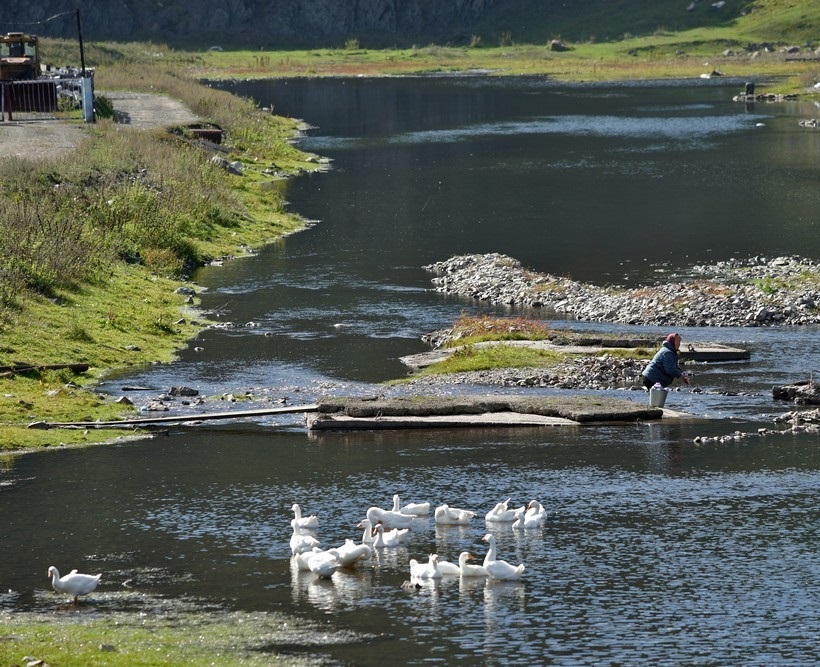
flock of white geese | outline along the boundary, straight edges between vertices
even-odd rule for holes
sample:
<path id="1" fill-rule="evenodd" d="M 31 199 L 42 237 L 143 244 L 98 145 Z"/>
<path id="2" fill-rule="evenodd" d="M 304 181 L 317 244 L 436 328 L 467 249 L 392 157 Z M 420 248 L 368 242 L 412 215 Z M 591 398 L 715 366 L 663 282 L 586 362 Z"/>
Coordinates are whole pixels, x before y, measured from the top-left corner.
<path id="1" fill-rule="evenodd" d="M 317 536 L 319 521 L 316 515 L 303 516 L 301 506 L 294 503 L 291 508 L 295 515 L 291 522 L 292 534 L 290 541 L 292 559 L 298 570 L 312 572 L 322 578 L 331 578 L 338 569 L 355 567 L 358 563 L 371 559 L 375 550 L 397 547 L 405 543 L 416 522 L 430 514 L 430 503 L 411 503 L 403 505 L 398 494 L 393 496 L 393 507 L 389 510 L 374 506 L 369 508 L 357 527 L 363 530 L 361 542 L 346 539 L 344 544 L 323 550 Z M 488 549 L 481 565 L 469 562 L 477 557 L 468 551 L 461 552 L 456 563 L 441 559 L 437 553 L 430 554 L 426 561 L 409 560 L 410 583 L 441 579 L 445 576 L 480 577 L 504 581 L 514 581 L 522 578 L 525 568 L 523 563 L 515 565 L 498 558 L 495 536 L 488 532 L 482 539 L 488 544 Z M 515 508 L 509 506 L 511 498 L 498 503 L 485 516 L 485 521 L 491 524 L 510 524 L 515 531 L 538 528 L 544 525 L 548 514 L 540 503 L 533 499 L 528 505 Z M 443 503 L 434 509 L 435 525 L 469 525 L 478 514 L 473 511 L 455 508 Z"/>

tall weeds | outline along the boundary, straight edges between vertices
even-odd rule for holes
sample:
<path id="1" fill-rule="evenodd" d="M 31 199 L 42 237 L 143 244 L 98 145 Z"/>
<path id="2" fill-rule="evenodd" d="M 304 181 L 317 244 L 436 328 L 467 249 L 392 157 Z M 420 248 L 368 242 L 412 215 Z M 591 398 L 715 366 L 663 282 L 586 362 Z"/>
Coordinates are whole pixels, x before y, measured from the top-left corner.
<path id="1" fill-rule="evenodd" d="M 84 282 L 106 275 L 105 268 L 116 261 L 140 262 L 164 277 L 181 275 L 203 260 L 200 242 L 207 242 L 237 223 L 246 213 L 243 201 L 224 171 L 210 163 L 210 155 L 186 142 L 181 134 L 163 131 L 120 131 L 112 121 L 102 120 L 70 158 L 45 162 L 10 159 L 0 161 L 0 267 L 0 324 L 20 293 L 28 290 L 49 296 L 59 289 L 75 289 Z M 208 88 L 173 71 L 162 71 L 137 63 L 118 63 L 96 73 L 96 88 L 150 91 L 168 94 L 186 103 L 198 117 L 223 127 L 239 157 L 249 152 L 274 166 L 277 160 L 297 161 L 297 151 L 286 142 L 294 124 L 261 111 L 250 101 Z"/>

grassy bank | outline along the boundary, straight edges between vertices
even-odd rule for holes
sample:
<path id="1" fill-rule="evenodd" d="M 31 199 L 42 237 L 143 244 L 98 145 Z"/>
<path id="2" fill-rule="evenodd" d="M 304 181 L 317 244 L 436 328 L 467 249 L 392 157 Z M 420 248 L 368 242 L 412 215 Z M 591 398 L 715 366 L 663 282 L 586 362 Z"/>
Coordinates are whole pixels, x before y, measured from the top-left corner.
<path id="1" fill-rule="evenodd" d="M 632 80 L 697 78 L 717 72 L 724 76 L 754 80 L 765 85 L 766 92 L 817 95 L 810 87 L 820 79 L 820 60 L 810 55 L 794 56 L 775 46 L 772 51 L 747 48 L 749 44 L 759 41 L 729 28 L 696 29 L 685 33 L 668 33 L 661 30 L 652 36 L 625 39 L 615 42 L 570 44 L 565 52 L 552 51 L 550 45 L 516 44 L 487 47 L 456 47 L 435 45 L 396 50 L 376 50 L 361 48 L 355 43 L 347 48 L 300 51 L 211 51 L 195 56 L 185 67 L 196 76 L 206 78 L 239 78 L 414 75 L 469 72 L 479 72 L 501 76 L 545 76 L 558 81 L 573 82 L 599 82 Z"/>
<path id="2" fill-rule="evenodd" d="M 371 76 L 480 71 L 500 75 L 543 75 L 561 81 L 600 81 L 666 78 L 694 78 L 717 71 L 728 76 L 771 83 L 768 92 L 817 94 L 809 88 L 820 79 L 820 61 L 813 51 L 820 39 L 820 4 L 806 0 L 758 0 L 753 3 L 731 1 L 719 10 L 710 3 L 693 4 L 692 11 L 684 11 L 681 3 L 662 0 L 649 6 L 639 3 L 596 1 L 567 6 L 558 11 L 548 3 L 526 0 L 506 9 L 503 16 L 494 15 L 489 24 L 473 25 L 474 34 L 459 45 L 433 44 L 394 49 L 373 49 L 354 36 L 334 48 L 301 51 L 210 51 L 195 56 L 185 65 L 198 76 L 213 77 L 328 76 Z M 552 41 L 558 40 L 567 50 L 553 50 Z M 798 54 L 787 52 L 790 47 L 799 47 Z"/>
<path id="3" fill-rule="evenodd" d="M 0 639 L 0 665 L 46 664 L 63 667 L 100 667 L 121 665 L 149 667 L 226 664 L 245 665 L 304 665 L 321 664 L 322 660 L 314 656 L 325 646 L 357 639 L 301 619 L 296 621 L 281 614 L 232 612 L 214 609 L 212 605 L 199 601 L 206 609 L 199 609 L 194 602 L 159 600 L 144 596 L 143 604 L 151 609 L 140 612 L 126 612 L 113 609 L 96 610 L 86 603 L 86 608 L 70 609 L 71 605 L 60 606 L 56 613 L 1 613 L 0 620 L 3 635 Z M 133 600 L 115 601 L 113 607 Z M 279 653 L 280 647 L 285 647 L 287 655 Z M 293 649 L 303 644 L 302 651 Z"/>
<path id="4" fill-rule="evenodd" d="M 0 366 L 88 363 L 89 371 L 76 375 L 65 369 L 0 374 L 0 450 L 104 441 L 121 434 L 101 431 L 35 431 L 25 428 L 29 422 L 108 419 L 131 409 L 94 394 L 93 385 L 111 368 L 168 361 L 203 324 L 190 314 L 181 314 L 190 297 L 174 292 L 195 267 L 215 257 L 240 255 L 302 225 L 299 219 L 286 214 L 278 192 L 259 186 L 277 174 L 291 174 L 318 166 L 289 143 L 296 123 L 260 111 L 250 102 L 198 84 L 196 78 L 374 75 L 480 71 L 501 75 L 545 75 L 559 80 L 590 81 L 659 78 L 694 78 L 717 70 L 724 75 L 765 81 L 766 92 L 808 92 L 820 75 L 818 60 L 792 58 L 780 49 L 820 20 L 820 9 L 802 7 L 798 17 L 778 0 L 765 0 L 755 11 L 734 21 L 675 33 L 659 28 L 653 34 L 604 42 L 570 43 L 567 51 L 553 51 L 548 44 L 518 44 L 507 34 L 502 44 L 488 46 L 477 39 L 463 48 L 435 45 L 399 50 L 370 50 L 351 39 L 340 49 L 283 52 L 241 51 L 177 52 L 161 44 L 86 44 L 86 61 L 96 68 L 96 89 L 159 92 L 183 101 L 200 119 L 224 129 L 232 155 L 249 167 L 240 179 L 214 166 L 184 131 L 121 132 L 110 120 L 99 121 L 75 156 L 46 165 L 7 158 L 0 166 L 4 187 L 0 200 Z M 77 63 L 76 43 L 46 39 L 44 62 Z M 480 359 L 473 353 L 462 355 L 467 365 L 553 364 L 553 359 Z M 747 48 L 768 41 L 774 49 Z"/>
<path id="5" fill-rule="evenodd" d="M 100 69 L 96 82 L 98 89 L 162 92 L 185 102 L 200 118 L 224 129 L 231 160 L 241 160 L 246 166 L 243 177 L 233 176 L 210 161 L 211 154 L 197 146 L 183 130 L 124 131 L 108 120 L 98 122 L 71 158 L 37 162 L 10 157 L 0 162 L 0 274 L 0 450 L 107 441 L 122 434 L 118 431 L 45 431 L 25 428 L 30 422 L 110 419 L 134 409 L 93 393 L 93 385 L 112 368 L 168 361 L 204 324 L 185 310 L 197 299 L 177 290 L 196 267 L 214 258 L 239 256 L 302 226 L 302 220 L 284 211 L 284 203 L 277 191 L 259 186 L 278 175 L 316 169 L 317 162 L 288 143 L 296 130 L 295 122 L 262 112 L 250 102 L 200 85 L 173 69 L 152 71 L 135 62 Z M 79 373 L 66 369 L 40 370 L 43 365 L 86 364 L 89 370 Z M 22 364 L 32 368 L 24 371 L 9 370 Z"/>

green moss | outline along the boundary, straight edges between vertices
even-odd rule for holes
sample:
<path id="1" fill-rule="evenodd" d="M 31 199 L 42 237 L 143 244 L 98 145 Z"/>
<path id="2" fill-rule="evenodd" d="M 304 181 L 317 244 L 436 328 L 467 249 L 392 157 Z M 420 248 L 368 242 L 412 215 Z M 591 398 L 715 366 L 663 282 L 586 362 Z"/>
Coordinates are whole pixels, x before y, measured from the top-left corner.
<path id="1" fill-rule="evenodd" d="M 305 627 L 301 637 L 286 636 L 289 619 L 278 615 L 261 613 L 198 613 L 188 612 L 133 614 L 118 612 L 107 612 L 101 615 L 84 613 L 79 608 L 75 614 L 19 613 L 5 613 L 0 616 L 0 665 L 26 664 L 24 657 L 63 667 L 86 667 L 91 664 L 100 667 L 153 667 L 226 664 L 247 665 L 306 665 L 318 663 L 310 654 L 308 646 L 335 641 L 327 632 L 318 640 L 308 635 L 311 631 L 318 634 L 319 628 L 312 629 L 304 622 L 290 624 Z M 305 656 L 277 655 L 276 646 L 282 644 L 291 648 L 299 641 L 305 642 Z"/>

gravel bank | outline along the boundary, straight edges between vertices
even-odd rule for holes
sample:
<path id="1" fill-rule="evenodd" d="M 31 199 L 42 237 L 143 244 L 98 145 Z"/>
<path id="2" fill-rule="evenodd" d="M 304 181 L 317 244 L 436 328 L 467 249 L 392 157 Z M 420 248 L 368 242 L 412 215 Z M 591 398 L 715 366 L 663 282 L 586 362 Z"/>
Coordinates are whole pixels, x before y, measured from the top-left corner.
<path id="1" fill-rule="evenodd" d="M 677 327 L 722 327 L 820 324 L 820 265 L 811 260 L 795 256 L 774 258 L 756 257 L 744 260 L 731 260 L 709 265 L 696 265 L 679 274 L 666 276 L 663 283 L 631 288 L 616 286 L 597 286 L 525 269 L 516 259 L 496 253 L 480 255 L 463 255 L 423 267 L 437 275 L 432 280 L 437 291 L 468 296 L 478 300 L 499 304 L 539 307 L 586 321 Z"/>

